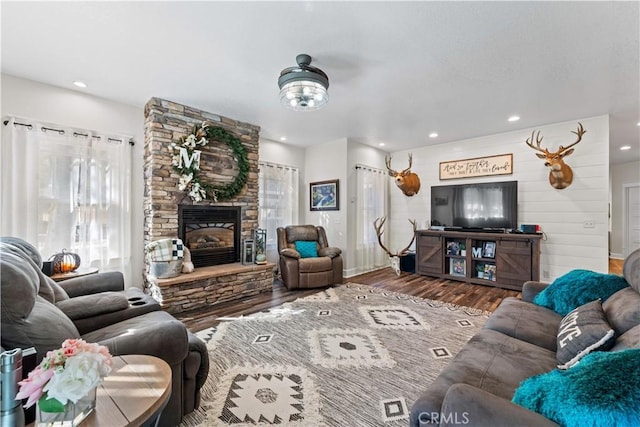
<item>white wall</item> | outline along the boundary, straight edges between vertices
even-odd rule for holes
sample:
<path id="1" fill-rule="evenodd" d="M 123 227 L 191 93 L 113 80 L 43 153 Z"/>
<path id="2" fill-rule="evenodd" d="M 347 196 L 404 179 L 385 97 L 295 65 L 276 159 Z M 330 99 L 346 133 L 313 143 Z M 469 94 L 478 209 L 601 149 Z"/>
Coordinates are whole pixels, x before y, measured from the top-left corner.
<path id="1" fill-rule="evenodd" d="M 347 237 L 347 204 L 348 200 L 347 191 L 347 139 L 334 141 L 309 147 L 305 150 L 305 182 L 301 189 L 300 193 L 304 200 L 301 212 L 301 223 L 323 226 L 326 231 L 329 245 L 342 248 L 346 247 Z M 309 183 L 339 179 L 339 210 L 329 211 L 310 211 L 309 200 L 310 200 Z M 347 263 L 350 255 L 343 252 L 343 263 Z"/>
<path id="2" fill-rule="evenodd" d="M 287 144 L 263 138 L 260 138 L 259 147 L 259 160 L 266 162 L 294 167 L 298 168 L 299 174 L 299 190 L 301 196 L 299 202 L 299 222 L 303 220 L 305 209 L 308 209 L 308 204 L 303 203 L 305 200 L 302 196 L 305 184 L 305 149 Z"/>
<path id="3" fill-rule="evenodd" d="M 80 91 L 43 84 L 3 74 L 0 76 L 1 84 L 1 116 L 11 115 L 107 133 L 114 133 L 132 135 L 136 143 L 133 149 L 132 174 L 133 179 L 132 186 L 132 265 L 133 281 L 126 286 L 142 287 L 143 257 L 143 170 L 144 118 L 143 109 L 111 101 L 85 94 Z"/>
<path id="4" fill-rule="evenodd" d="M 421 224 L 430 219 L 430 186 L 458 183 L 488 182 L 518 180 L 518 223 L 540 224 L 547 237 L 541 244 L 541 279 L 551 280 L 573 269 L 586 268 L 602 272 L 608 272 L 608 249 L 609 131 L 609 120 L 607 115 L 536 127 L 544 138 L 543 146 L 555 151 L 561 143 L 566 146 L 575 140 L 575 135 L 570 132 L 576 129 L 579 120 L 587 131 L 573 154 L 564 159 L 574 170 L 574 179 L 571 186 L 563 190 L 558 190 L 551 187 L 548 181 L 549 170 L 524 141 L 531 136 L 533 129 L 526 129 L 410 150 L 413 154 L 413 170 L 421 177 L 422 187 L 419 194 L 413 197 L 406 197 L 396 188 L 391 188 L 391 209 L 390 236 L 396 247 L 404 245 L 410 232 L 406 218 L 415 218 Z M 500 154 L 513 153 L 513 175 L 439 181 L 439 162 Z M 408 151 L 394 153 L 394 161 L 407 158 Z M 594 221 L 595 228 L 584 228 L 584 221 Z"/>
<path id="5" fill-rule="evenodd" d="M 624 214 L 625 208 L 623 199 L 625 186 L 634 185 L 640 185 L 640 162 L 630 162 L 628 163 L 611 165 L 611 224 L 610 247 L 610 253 L 612 257 L 623 258 L 626 252 L 624 234 Z"/>

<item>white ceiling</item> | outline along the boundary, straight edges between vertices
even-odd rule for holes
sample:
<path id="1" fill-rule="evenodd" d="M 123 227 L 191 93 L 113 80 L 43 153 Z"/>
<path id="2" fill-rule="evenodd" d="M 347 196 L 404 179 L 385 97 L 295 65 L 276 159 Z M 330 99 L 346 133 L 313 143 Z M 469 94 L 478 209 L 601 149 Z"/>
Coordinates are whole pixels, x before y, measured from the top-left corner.
<path id="1" fill-rule="evenodd" d="M 610 114 L 611 163 L 640 160 L 640 87 L 639 2 L 158 2 L 2 2 L 2 73 L 69 88 L 74 80 L 86 81 L 90 94 L 141 107 L 152 97 L 160 97 L 261 126 L 263 137 L 276 140 L 285 135 L 288 143 L 304 146 L 346 138 L 375 146 L 382 141 L 389 152 L 581 118 Z M 306 113 L 285 110 L 279 103 L 277 80 L 280 70 L 294 65 L 298 53 L 310 53 L 314 64 L 330 75 L 329 104 L 322 110 Z M 515 113 L 523 119 L 511 124 L 506 119 Z M 632 145 L 632 150 L 620 152 L 621 145 Z M 441 136 L 432 140 L 428 136 L 433 130 Z"/>

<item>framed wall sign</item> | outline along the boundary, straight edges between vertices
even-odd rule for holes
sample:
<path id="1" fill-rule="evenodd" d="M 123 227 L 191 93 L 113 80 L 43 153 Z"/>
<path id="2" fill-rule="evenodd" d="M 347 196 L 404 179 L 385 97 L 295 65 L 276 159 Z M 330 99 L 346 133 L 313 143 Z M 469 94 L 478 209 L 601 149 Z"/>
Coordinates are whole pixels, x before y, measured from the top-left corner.
<path id="1" fill-rule="evenodd" d="M 330 180 L 310 183 L 310 211 L 316 211 L 339 210 L 339 180 Z"/>
<path id="2" fill-rule="evenodd" d="M 502 154 L 498 155 L 443 162 L 440 162 L 439 176 L 440 180 L 454 179 L 495 175 L 507 175 L 513 173 L 513 154 Z"/>

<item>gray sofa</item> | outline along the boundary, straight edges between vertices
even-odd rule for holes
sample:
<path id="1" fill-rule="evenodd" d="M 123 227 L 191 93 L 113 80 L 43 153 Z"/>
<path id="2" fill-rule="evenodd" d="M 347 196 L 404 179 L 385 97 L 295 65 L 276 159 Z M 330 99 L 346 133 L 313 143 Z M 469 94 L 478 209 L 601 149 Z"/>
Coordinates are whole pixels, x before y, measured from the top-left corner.
<path id="1" fill-rule="evenodd" d="M 557 353 L 557 339 L 559 326 L 563 317 L 553 311 L 532 303 L 534 299 L 548 284 L 539 282 L 526 282 L 523 288 L 522 299 L 507 297 L 490 317 L 482 330 L 474 336 L 470 340 L 413 405 L 411 411 L 410 425 L 415 427 L 433 424 L 443 426 L 466 424 L 476 426 L 557 426 L 554 421 L 511 402 L 515 392 L 521 382 L 530 377 L 552 371 L 558 366 Z M 610 326 L 615 332 L 615 341 L 608 351 L 615 352 L 631 348 L 640 348 L 640 250 L 636 250 L 624 262 L 624 277 L 630 286 L 616 292 L 601 304 Z"/>
<path id="2" fill-rule="evenodd" d="M 38 364 L 48 351 L 59 348 L 66 338 L 80 338 L 107 346 L 112 355 L 143 354 L 161 358 L 170 365 L 172 372 L 172 393 L 160 421 L 160 426 L 176 426 L 184 415 L 199 407 L 200 399 L 200 389 L 208 376 L 209 364 L 206 346 L 203 341 L 188 331 L 182 323 L 161 309 L 155 300 L 138 289 L 125 289 L 122 274 L 115 272 L 94 274 L 57 283 L 41 272 L 42 262 L 36 249 L 28 243 L 16 238 L 0 238 L 1 328 L 1 344 L 3 349 L 24 348 L 32 347 L 36 348 Z"/>

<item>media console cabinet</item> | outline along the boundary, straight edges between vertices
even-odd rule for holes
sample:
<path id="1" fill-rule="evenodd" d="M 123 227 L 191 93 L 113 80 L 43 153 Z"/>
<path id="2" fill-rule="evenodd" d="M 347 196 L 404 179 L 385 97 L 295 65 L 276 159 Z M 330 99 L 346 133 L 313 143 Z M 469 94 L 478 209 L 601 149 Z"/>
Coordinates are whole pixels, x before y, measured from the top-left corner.
<path id="1" fill-rule="evenodd" d="M 538 234 L 521 234 L 451 231 L 416 230 L 416 274 L 431 276 L 470 283 L 479 284 L 521 291 L 524 282 L 531 280 L 540 281 L 540 243 L 542 236 Z"/>

